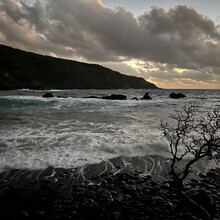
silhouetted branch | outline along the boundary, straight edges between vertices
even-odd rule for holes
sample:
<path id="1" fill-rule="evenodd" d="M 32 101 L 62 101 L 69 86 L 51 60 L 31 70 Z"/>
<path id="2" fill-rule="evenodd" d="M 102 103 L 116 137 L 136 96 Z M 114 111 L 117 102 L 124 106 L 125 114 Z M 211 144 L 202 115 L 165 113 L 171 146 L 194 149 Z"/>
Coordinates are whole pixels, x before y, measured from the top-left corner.
<path id="1" fill-rule="evenodd" d="M 213 159 L 216 161 L 220 161 L 220 107 L 215 107 L 212 111 L 207 113 L 206 117 L 202 116 L 199 117 L 195 115 L 198 113 L 198 107 L 195 105 L 188 106 L 184 106 L 181 111 L 176 114 L 172 115 L 171 118 L 173 120 L 173 124 L 168 124 L 170 123 L 161 121 L 161 126 L 166 143 L 166 150 L 171 154 L 171 158 L 170 175 L 172 179 L 181 183 L 184 181 L 190 172 L 193 164 L 194 164 L 202 158 Z M 186 158 L 192 158 L 186 164 L 183 170 L 179 170 L 176 163 Z"/>

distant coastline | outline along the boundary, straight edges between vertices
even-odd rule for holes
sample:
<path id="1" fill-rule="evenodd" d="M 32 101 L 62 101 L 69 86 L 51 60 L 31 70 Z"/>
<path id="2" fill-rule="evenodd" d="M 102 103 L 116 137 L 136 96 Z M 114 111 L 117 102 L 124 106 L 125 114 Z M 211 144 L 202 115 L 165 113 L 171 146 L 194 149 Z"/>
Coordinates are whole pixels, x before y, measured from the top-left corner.
<path id="1" fill-rule="evenodd" d="M 43 90 L 58 89 L 158 89 L 158 87 L 152 83 L 146 81 L 142 78 L 138 77 L 125 75 L 97 64 L 90 64 L 45 56 L 23 51 L 21 50 L 12 48 L 4 45 L 0 45 L 0 53 L 1 57 L 0 64 L 0 90 L 23 89 Z"/>

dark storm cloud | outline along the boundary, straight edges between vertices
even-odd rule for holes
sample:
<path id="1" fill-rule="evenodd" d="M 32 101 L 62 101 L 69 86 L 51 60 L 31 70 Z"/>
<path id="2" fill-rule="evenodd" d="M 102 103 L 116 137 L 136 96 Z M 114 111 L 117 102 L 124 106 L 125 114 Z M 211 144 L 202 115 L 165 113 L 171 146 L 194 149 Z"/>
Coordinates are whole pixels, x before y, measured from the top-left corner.
<path id="1" fill-rule="evenodd" d="M 204 65 L 206 66 L 219 65 L 219 54 L 220 56 L 219 46 L 216 42 L 220 39 L 219 31 L 212 21 L 199 14 L 193 9 L 183 6 L 179 6 L 174 9 L 167 11 L 157 8 L 152 9 L 152 11 L 139 17 L 139 21 L 140 27 L 144 29 L 146 38 L 145 38 L 147 46 L 144 48 L 149 52 L 145 55 L 152 60 L 164 63 L 176 64 L 185 68 L 199 68 Z M 147 44 L 148 39 L 152 44 Z M 210 59 L 211 57 L 215 59 Z"/>
<path id="2" fill-rule="evenodd" d="M 169 67 L 174 66 L 180 68 L 184 68 L 191 69 L 195 71 L 204 69 L 205 74 L 219 74 L 220 60 L 220 31 L 213 21 L 200 14 L 195 10 L 186 6 L 178 6 L 172 9 L 166 10 L 159 8 L 154 8 L 149 12 L 135 18 L 132 13 L 121 7 L 111 10 L 100 5 L 94 0 L 69 0 L 61 1 L 49 0 L 43 4 L 39 1 L 29 5 L 17 1 L 7 0 L 3 0 L 0 4 L 0 42 L 17 46 L 35 51 L 40 51 L 46 54 L 53 53 L 58 56 L 69 57 L 81 57 L 94 62 L 118 62 L 133 59 L 137 59 L 145 61 L 151 61 L 155 63 L 166 63 Z M 205 71 L 208 68 L 214 69 L 210 71 Z M 202 70 L 200 76 L 203 77 Z"/>
<path id="3" fill-rule="evenodd" d="M 8 0 L 3 0 L 3 3 L 1 3 L 1 8 L 0 8 L 2 12 L 4 11 L 6 15 L 12 19 L 15 23 L 19 23 L 22 19 L 27 20 L 29 24 L 34 24 L 38 30 L 41 30 L 46 24 L 43 23 L 45 22 L 44 20 L 45 16 L 43 8 L 40 2 L 41 1 L 36 1 L 33 6 L 30 6 L 21 2 L 19 2 Z"/>
<path id="4" fill-rule="evenodd" d="M 199 14 L 193 9 L 183 6 L 179 6 L 168 11 L 159 8 L 155 8 L 150 12 L 140 16 L 137 20 L 132 14 L 122 7 L 112 10 L 97 6 L 96 2 L 92 1 L 66 1 L 64 5 L 63 2 L 49 0 L 47 8 L 47 15 L 49 15 L 49 20 L 53 22 L 52 30 L 46 34 L 47 38 L 53 42 L 67 45 L 74 48 L 78 54 L 90 60 L 99 61 L 114 61 L 120 58 L 135 58 L 180 65 L 186 68 L 200 68 L 204 66 L 220 66 L 219 54 L 220 56 L 219 45 L 215 42 L 219 40 L 219 31 L 213 22 L 207 18 Z"/>
<path id="5" fill-rule="evenodd" d="M 219 34 L 216 30 L 215 24 L 209 19 L 197 13 L 197 11 L 193 9 L 186 6 L 178 6 L 174 9 L 170 9 L 168 12 L 163 9 L 159 8 L 153 8 L 150 13 L 146 13 L 138 18 L 141 22 L 147 27 L 150 32 L 154 34 L 166 34 L 177 33 L 183 39 L 191 39 L 197 37 L 203 33 L 210 37 L 219 38 Z"/>

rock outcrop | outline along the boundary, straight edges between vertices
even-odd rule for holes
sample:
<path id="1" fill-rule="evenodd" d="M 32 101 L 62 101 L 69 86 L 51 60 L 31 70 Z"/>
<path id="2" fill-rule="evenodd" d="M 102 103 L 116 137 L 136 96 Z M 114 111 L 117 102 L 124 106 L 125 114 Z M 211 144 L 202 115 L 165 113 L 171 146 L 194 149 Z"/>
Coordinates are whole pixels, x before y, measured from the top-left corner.
<path id="1" fill-rule="evenodd" d="M 96 96 L 87 96 L 82 98 L 96 99 L 100 99 L 100 97 Z"/>
<path id="2" fill-rule="evenodd" d="M 181 196 L 176 188 L 172 186 L 170 181 L 166 182 L 164 178 L 159 181 L 155 179 L 158 173 L 151 175 L 136 169 L 130 170 L 126 163 L 125 170 L 119 164 L 125 164 L 124 158 L 116 167 L 112 167 L 112 163 L 105 167 L 107 160 L 94 167 L 100 170 L 94 175 L 93 165 L 87 166 L 82 173 L 80 168 L 72 169 L 55 168 L 51 166 L 43 170 L 22 170 L 17 169 L 7 170 L 0 173 L 0 202 L 1 206 L 0 213 L 1 219 L 101 219 L 195 219 L 207 219 L 204 215 Z M 209 213 L 211 219 L 220 219 L 220 169 L 218 168 L 211 171 L 216 175 L 209 177 L 203 174 L 200 178 L 189 180 L 184 187 L 184 194 L 191 198 L 196 203 Z M 149 169 L 155 165 L 161 167 L 161 163 L 154 163 L 149 159 L 146 164 Z M 134 164 L 137 164 L 137 159 L 134 158 Z M 76 179 L 81 179 L 78 184 Z M 90 173 L 89 178 L 85 174 Z M 112 169 L 111 173 L 108 169 Z"/>
<path id="3" fill-rule="evenodd" d="M 91 64 L 68 60 L 45 56 L 23 51 L 6 46 L 0 44 L 0 90 L 13 89 L 21 89 L 25 88 L 30 89 L 100 89 L 157 89 L 157 86 L 138 77 L 125 75 L 120 73 L 96 64 Z"/>
<path id="4" fill-rule="evenodd" d="M 45 98 L 50 98 L 54 97 L 52 93 L 50 92 L 45 93 L 42 97 Z"/>
<path id="5" fill-rule="evenodd" d="M 128 98 L 124 95 L 118 94 L 113 94 L 109 96 L 105 96 L 101 98 L 103 99 L 114 100 L 125 100 Z"/>
<path id="6" fill-rule="evenodd" d="M 132 100 L 140 100 L 136 97 L 133 97 Z"/>
<path id="7" fill-rule="evenodd" d="M 173 99 L 185 98 L 187 96 L 181 93 L 175 94 L 177 93 L 172 93 L 168 96 Z"/>
<path id="8" fill-rule="evenodd" d="M 151 100 L 153 98 L 150 97 L 148 92 L 143 96 L 142 100 Z"/>

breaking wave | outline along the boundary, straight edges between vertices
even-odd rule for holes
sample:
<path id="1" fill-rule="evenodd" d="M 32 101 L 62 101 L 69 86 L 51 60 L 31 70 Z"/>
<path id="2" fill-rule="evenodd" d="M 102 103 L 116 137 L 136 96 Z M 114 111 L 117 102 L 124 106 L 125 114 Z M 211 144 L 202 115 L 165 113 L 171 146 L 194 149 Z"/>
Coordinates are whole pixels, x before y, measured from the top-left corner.
<path id="1" fill-rule="evenodd" d="M 180 92 L 187 94 L 187 99 L 177 100 L 167 99 L 170 90 L 153 90 L 149 92 L 152 97 L 152 101 L 135 100 L 131 100 L 132 96 L 140 99 L 146 91 L 144 90 L 79 90 L 53 91 L 55 98 L 43 99 L 42 96 L 46 91 L 14 90 L 16 91 L 0 91 L 0 170 L 5 169 L 7 167 L 38 169 L 36 168 L 44 168 L 50 165 L 57 167 L 78 167 L 87 164 L 91 164 L 119 156 L 125 156 L 130 157 L 134 156 L 155 155 L 168 156 L 165 150 L 160 127 L 160 120 L 166 120 L 173 113 L 182 106 L 193 102 L 199 104 L 204 111 L 219 104 L 220 90 L 197 91 L 193 90 L 185 90 Z M 86 99 L 82 97 L 94 95 L 99 97 L 113 93 L 127 95 L 128 100 L 118 101 L 114 101 L 98 99 Z M 56 98 L 59 96 L 63 96 L 68 98 Z"/>

